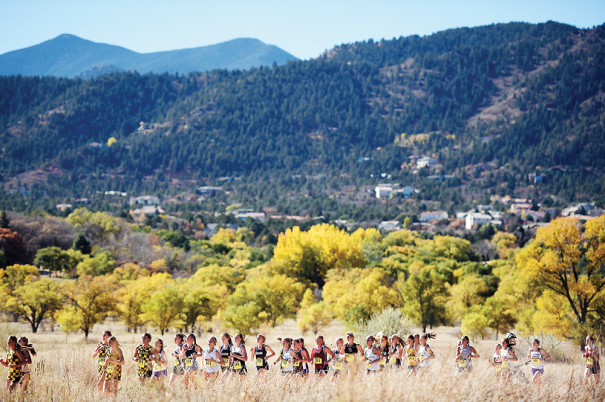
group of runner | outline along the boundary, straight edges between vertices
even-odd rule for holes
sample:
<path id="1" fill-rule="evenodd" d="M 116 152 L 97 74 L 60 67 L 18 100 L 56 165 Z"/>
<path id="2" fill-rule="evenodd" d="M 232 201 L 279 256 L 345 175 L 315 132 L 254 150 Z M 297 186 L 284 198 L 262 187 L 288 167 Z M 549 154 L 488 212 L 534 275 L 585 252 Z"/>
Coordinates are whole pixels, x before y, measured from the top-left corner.
<path id="1" fill-rule="evenodd" d="M 247 361 L 252 361 L 260 376 L 270 369 L 270 359 L 275 358 L 272 364 L 278 366 L 283 375 L 307 377 L 311 371 L 320 376 L 326 376 L 331 370 L 335 379 L 355 361 L 362 362 L 367 373 L 371 374 L 390 369 L 407 369 L 408 375 L 415 375 L 430 367 L 435 355 L 427 340 L 436 338 L 434 333 L 409 335 L 405 340 L 397 335 L 387 336 L 380 333 L 366 338 L 365 347 L 355 342 L 354 333 L 348 332 L 345 339 L 337 337 L 334 348 L 327 347 L 321 334 L 315 338 L 316 345 L 309 351 L 305 346 L 304 339 L 278 338 L 282 348 L 277 354 L 267 343 L 264 335 L 258 335 L 254 346 L 247 351 L 244 337 L 241 333 L 233 337 L 227 333 L 222 334 L 220 347 L 216 336 L 209 337 L 207 349 L 198 345 L 195 334 L 175 334 L 173 352 L 166 352 L 163 340 L 158 338 L 152 345 L 152 336 L 148 333 L 143 334 L 141 344 L 137 346 L 132 357 L 137 364 L 138 378 L 142 384 L 148 380 L 162 382 L 169 378 L 169 386 L 179 380 L 189 387 L 200 370 L 206 380 L 216 379 L 220 374 L 227 376 L 248 374 Z M 541 378 L 544 373 L 544 362 L 550 359 L 548 352 L 541 348 L 539 339 L 535 339 L 524 363 L 517 365 L 516 338 L 512 333 L 508 333 L 501 343 L 497 344 L 489 361 L 501 381 L 508 381 L 516 369 L 525 364 L 531 364 L 532 382 L 541 385 Z M 117 392 L 125 357 L 115 336 L 109 331 L 104 331 L 102 340 L 95 349 L 92 357 L 98 359 L 98 371 L 100 376 L 97 384 L 98 390 L 108 394 Z M 30 382 L 30 365 L 36 352 L 26 337 L 9 336 L 7 344 L 8 350 L 6 359 L 0 359 L 0 364 L 8 368 L 7 387 L 9 392 L 20 386 L 25 393 Z M 467 336 L 463 336 L 458 343 L 455 356 L 456 375 L 467 374 L 473 370 L 473 359 L 481 358 Z M 596 383 L 600 383 L 600 352 L 592 336 L 587 336 L 583 356 L 586 360 L 585 380 L 593 377 Z M 169 361 L 173 362 L 170 377 L 168 371 Z"/>
<path id="2" fill-rule="evenodd" d="M 9 369 L 6 382 L 7 390 L 12 393 L 19 385 L 22 392 L 26 394 L 30 381 L 30 366 L 32 363 L 32 357 L 37 355 L 33 346 L 29 342 L 28 338 L 24 337 L 9 336 L 7 343 L 8 350 L 6 359 L 0 359 L 0 364 Z"/>

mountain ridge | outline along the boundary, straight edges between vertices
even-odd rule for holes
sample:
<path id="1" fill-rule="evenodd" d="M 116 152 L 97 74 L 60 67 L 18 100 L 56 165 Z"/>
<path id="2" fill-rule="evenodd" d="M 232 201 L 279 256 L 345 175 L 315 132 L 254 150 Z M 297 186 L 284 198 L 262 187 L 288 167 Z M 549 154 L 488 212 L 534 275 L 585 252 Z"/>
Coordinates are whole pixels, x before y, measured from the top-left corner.
<path id="1" fill-rule="evenodd" d="M 558 23 L 535 24 L 510 23 L 443 33 L 428 37 L 407 37 L 388 41 L 359 43 L 337 47 L 330 57 L 288 63 L 283 66 L 237 71 L 218 70 L 185 76 L 112 73 L 88 81 L 50 78 L 0 77 L 0 121 L 0 173 L 7 189 L 49 175 L 40 170 L 49 163 L 58 167 L 43 185 L 49 196 L 65 197 L 67 191 L 81 196 L 92 188 L 120 189 L 124 191 L 173 191 L 172 179 L 212 185 L 228 180 L 242 200 L 266 198 L 274 205 L 285 205 L 299 198 L 307 207 L 326 194 L 325 208 L 359 202 L 359 194 L 344 191 L 389 180 L 414 186 L 426 202 L 441 203 L 441 209 L 449 210 L 452 204 L 482 200 L 491 196 L 515 195 L 540 200 L 551 194 L 567 200 L 605 200 L 605 77 L 605 25 L 585 30 Z M 434 167 L 418 169 L 415 161 L 427 155 L 434 159 Z M 118 140 L 112 147 L 104 145 L 111 136 Z"/>
<path id="2" fill-rule="evenodd" d="M 267 65 L 282 65 L 291 60 L 297 60 L 294 56 L 277 47 L 253 38 L 238 38 L 212 45 L 155 52 L 141 53 L 119 46 L 87 40 L 71 34 L 61 34 L 54 38 L 33 46 L 11 51 L 0 55 L 0 75 L 5 75 L 75 77 L 85 75 L 96 66 L 114 66 L 119 71 L 136 71 L 140 73 L 178 73 L 203 72 L 215 69 L 246 69 Z"/>

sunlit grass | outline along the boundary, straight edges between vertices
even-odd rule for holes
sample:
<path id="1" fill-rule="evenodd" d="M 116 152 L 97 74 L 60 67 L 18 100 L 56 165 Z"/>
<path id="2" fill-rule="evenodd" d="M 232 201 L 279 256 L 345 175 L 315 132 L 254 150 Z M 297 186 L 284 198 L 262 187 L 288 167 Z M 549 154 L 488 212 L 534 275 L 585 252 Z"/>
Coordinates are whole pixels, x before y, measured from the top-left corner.
<path id="1" fill-rule="evenodd" d="M 432 368 L 416 377 L 407 376 L 407 371 L 386 371 L 377 375 L 368 376 L 363 365 L 354 366 L 336 381 L 331 374 L 321 379 L 312 374 L 308 379 L 284 377 L 278 372 L 277 366 L 270 364 L 271 370 L 263 376 L 258 376 L 252 363 L 248 361 L 249 375 L 245 377 L 220 378 L 213 382 L 205 382 L 202 375 L 197 376 L 195 388 L 185 389 L 181 383 L 172 388 L 155 384 L 139 385 L 135 364 L 131 358 L 140 335 L 125 332 L 117 327 L 112 329 L 119 339 L 127 361 L 118 393 L 118 400 L 253 400 L 366 400 L 605 400 L 603 384 L 598 387 L 587 387 L 582 384 L 583 367 L 577 348 L 566 345 L 565 353 L 578 357 L 571 360 L 575 363 L 547 363 L 542 389 L 527 383 L 499 383 L 487 361 L 492 352 L 494 340 L 482 341 L 474 344 L 483 357 L 475 361 L 473 372 L 467 376 L 455 376 L 453 362 L 457 331 L 455 328 L 437 328 L 438 338 L 433 343 L 437 358 Z M 34 361 L 29 395 L 23 396 L 19 392 L 9 396 L 3 388 L 0 392 L 0 400 L 95 401 L 103 398 L 94 387 L 98 378 L 95 359 L 90 358 L 103 327 L 97 327 L 88 342 L 84 342 L 81 335 L 65 336 L 59 333 L 43 333 L 29 336 L 39 352 Z M 277 335 L 298 335 L 291 321 L 268 333 L 269 344 L 278 352 Z M 343 329 L 341 325 L 335 324 L 323 332 L 329 344 Z M 171 351 L 173 334 L 166 334 L 163 338 Z M 313 347 L 312 336 L 307 336 L 307 349 Z M 520 346 L 518 350 L 519 356 L 524 356 L 528 350 Z M 530 369 L 526 366 L 521 369 L 530 378 Z M 206 335 L 199 337 L 199 344 L 204 345 Z M 12 327 L 13 331 L 23 331 L 25 327 Z M 0 374 L 6 378 L 6 369 L 1 367 Z M 251 347 L 252 336 L 246 347 Z"/>

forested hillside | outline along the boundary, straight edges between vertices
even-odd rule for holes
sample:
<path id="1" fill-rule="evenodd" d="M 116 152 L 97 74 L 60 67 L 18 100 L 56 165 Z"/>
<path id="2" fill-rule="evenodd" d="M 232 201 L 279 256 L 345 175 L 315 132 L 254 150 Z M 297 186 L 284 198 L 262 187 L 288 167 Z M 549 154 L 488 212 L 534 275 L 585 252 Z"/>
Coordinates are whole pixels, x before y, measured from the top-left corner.
<path id="1" fill-rule="evenodd" d="M 209 73 L 184 75 L 116 73 L 89 80 L 80 79 L 0 77 L 0 174 L 6 190 L 22 186 L 47 197 L 83 196 L 95 190 L 119 189 L 131 192 L 174 190 L 175 179 L 210 185 L 223 176 L 239 176 L 238 187 L 251 200 L 269 199 L 273 203 L 287 192 L 321 196 L 342 186 L 376 183 L 372 175 L 383 173 L 421 188 L 428 199 L 465 203 L 477 195 L 513 193 L 526 186 L 528 173 L 547 172 L 549 180 L 529 194 L 541 197 L 554 193 L 570 201 L 578 199 L 602 200 L 605 193 L 605 122 L 604 115 L 605 71 L 605 25 L 586 30 L 551 22 L 537 25 L 516 23 L 444 31 L 427 37 L 411 37 L 339 46 L 314 60 L 291 62 L 286 65 L 242 71 L 217 70 Z M 440 163 L 430 171 L 413 172 L 405 166 L 411 157 L 431 155 Z M 468 175 L 465 168 L 488 163 L 492 170 L 484 175 Z M 425 178 L 430 173 L 456 178 L 437 185 Z M 319 186 L 308 181 L 309 177 L 327 177 Z"/>

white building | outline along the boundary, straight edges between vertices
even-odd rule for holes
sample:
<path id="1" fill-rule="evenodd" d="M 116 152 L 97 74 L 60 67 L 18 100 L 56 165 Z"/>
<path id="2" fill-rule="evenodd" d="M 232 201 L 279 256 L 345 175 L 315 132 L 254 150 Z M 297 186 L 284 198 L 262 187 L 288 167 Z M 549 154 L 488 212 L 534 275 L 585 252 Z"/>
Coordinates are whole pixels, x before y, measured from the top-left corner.
<path id="1" fill-rule="evenodd" d="M 399 221 L 395 220 L 391 221 L 385 221 L 381 222 L 378 226 L 378 230 L 381 231 L 386 232 L 390 232 L 400 230 L 401 228 Z"/>
<path id="2" fill-rule="evenodd" d="M 419 220 L 421 222 L 440 221 L 438 220 L 448 219 L 449 216 L 447 212 L 443 211 L 428 211 L 430 212 L 425 212 L 421 213 Z"/>
<path id="3" fill-rule="evenodd" d="M 429 167 L 436 166 L 438 161 L 434 158 L 430 157 L 421 157 L 423 158 L 418 159 L 416 163 L 418 169 L 419 168 Z"/>
<path id="4" fill-rule="evenodd" d="M 393 191 L 393 187 L 391 186 L 384 186 L 380 185 L 375 187 L 375 190 L 376 198 L 380 199 L 381 198 L 389 198 L 391 195 Z"/>
<path id="5" fill-rule="evenodd" d="M 474 228 L 478 228 L 487 223 L 497 226 L 502 225 L 501 214 L 495 214 L 493 215 L 488 213 L 474 212 L 467 212 L 465 219 L 465 226 L 466 230 L 471 230 Z"/>
<path id="6" fill-rule="evenodd" d="M 130 198 L 129 203 L 131 205 L 159 205 L 159 198 L 155 196 L 144 195 L 146 196 L 132 197 Z"/>

